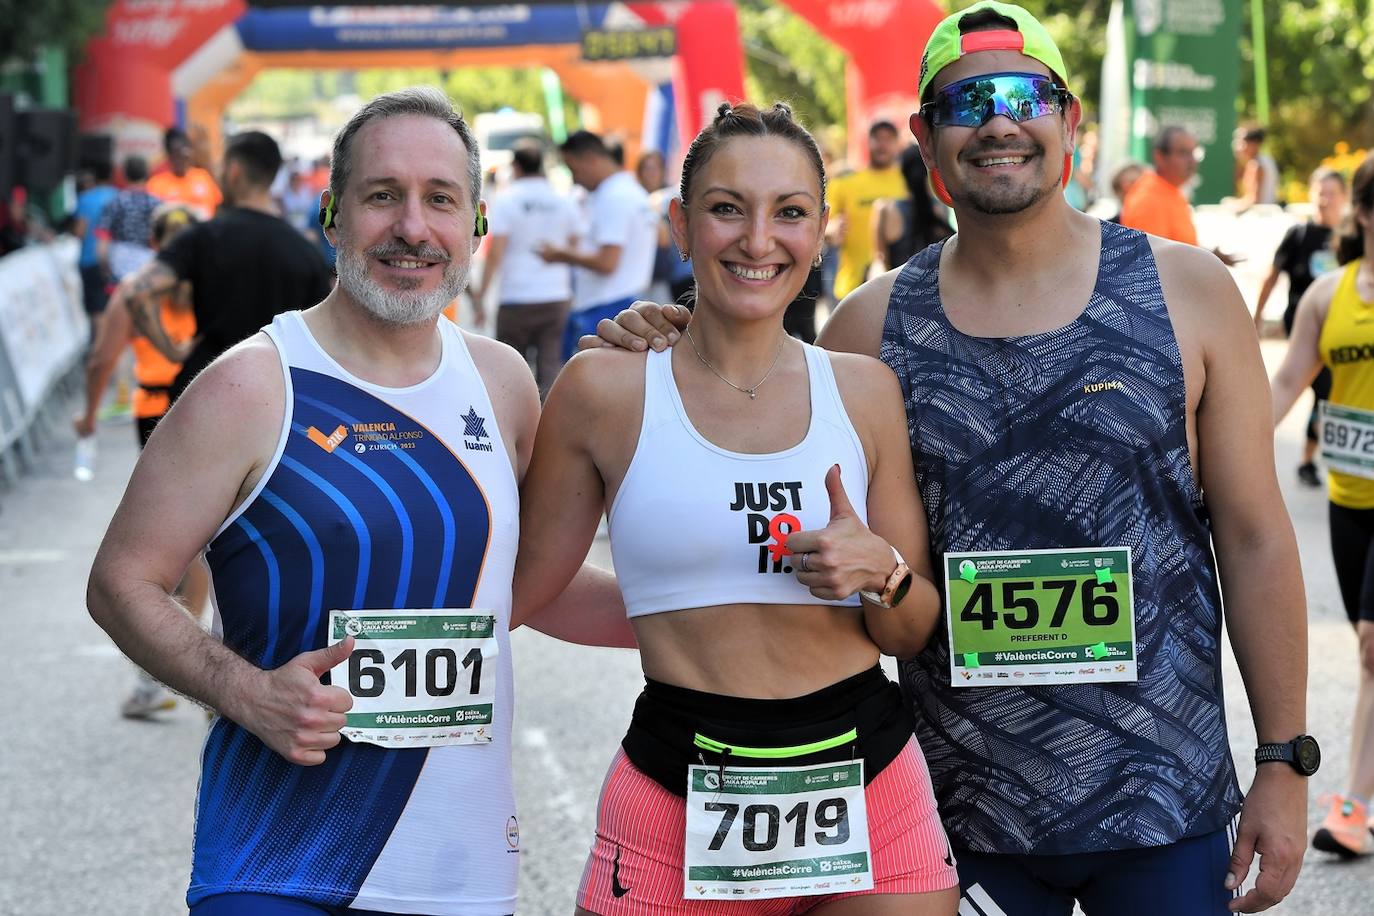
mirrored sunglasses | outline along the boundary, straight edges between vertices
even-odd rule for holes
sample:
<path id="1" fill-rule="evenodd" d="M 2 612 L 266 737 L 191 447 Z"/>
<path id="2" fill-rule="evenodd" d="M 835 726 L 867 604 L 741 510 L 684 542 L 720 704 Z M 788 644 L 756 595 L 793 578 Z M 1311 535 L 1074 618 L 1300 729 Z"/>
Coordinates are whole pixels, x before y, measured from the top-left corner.
<path id="1" fill-rule="evenodd" d="M 979 127 L 999 114 L 1019 123 L 1062 111 L 1068 106 L 1072 94 L 1043 75 L 1022 73 L 996 73 L 980 75 L 952 83 L 936 91 L 934 99 L 920 108 L 920 114 L 933 126 L 952 126 Z"/>

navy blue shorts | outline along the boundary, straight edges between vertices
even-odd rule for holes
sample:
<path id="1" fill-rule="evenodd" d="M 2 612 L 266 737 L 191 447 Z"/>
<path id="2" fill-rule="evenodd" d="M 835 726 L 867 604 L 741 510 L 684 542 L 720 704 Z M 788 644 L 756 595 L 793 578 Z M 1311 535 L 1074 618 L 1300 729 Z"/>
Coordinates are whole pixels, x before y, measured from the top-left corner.
<path id="1" fill-rule="evenodd" d="M 211 896 L 203 899 L 190 909 L 189 916 L 395 916 L 377 911 L 328 906 L 286 897 L 248 893 L 231 893 Z"/>
<path id="2" fill-rule="evenodd" d="M 961 895 L 960 916 L 1071 916 L 1076 900 L 1088 916 L 1229 916 L 1227 905 L 1236 896 L 1224 887 L 1232 850 L 1232 831 L 1229 827 L 1207 835 L 1185 839 L 1166 846 L 1075 855 L 1043 855 L 989 854 L 956 849 Z"/>

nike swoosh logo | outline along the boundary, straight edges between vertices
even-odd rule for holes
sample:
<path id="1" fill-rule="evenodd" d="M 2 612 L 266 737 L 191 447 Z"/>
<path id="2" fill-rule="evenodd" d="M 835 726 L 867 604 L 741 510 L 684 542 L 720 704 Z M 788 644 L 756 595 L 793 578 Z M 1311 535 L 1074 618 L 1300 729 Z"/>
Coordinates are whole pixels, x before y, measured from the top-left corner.
<path id="1" fill-rule="evenodd" d="M 621 850 L 618 844 L 613 865 L 612 884 L 612 893 L 615 898 L 619 898 L 630 892 L 630 888 L 621 885 L 619 879 L 619 871 Z"/>

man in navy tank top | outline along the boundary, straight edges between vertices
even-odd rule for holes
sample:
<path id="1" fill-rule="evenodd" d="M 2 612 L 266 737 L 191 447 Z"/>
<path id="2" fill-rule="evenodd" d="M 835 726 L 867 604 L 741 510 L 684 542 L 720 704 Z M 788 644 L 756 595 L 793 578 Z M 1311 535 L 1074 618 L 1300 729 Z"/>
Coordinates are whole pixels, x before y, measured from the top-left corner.
<path id="1" fill-rule="evenodd" d="M 262 332 L 227 351 L 194 380 L 148 444 L 94 563 L 89 590 L 90 612 L 128 655 L 162 682 L 216 710 L 203 752 L 188 903 L 194 916 L 397 913 L 490 916 L 514 913 L 520 839 L 510 780 L 512 685 L 509 638 L 512 578 L 518 534 L 518 485 L 528 463 L 539 411 L 537 387 L 522 357 L 496 341 L 467 334 L 439 314 L 463 289 L 473 251 L 485 230 L 478 153 L 466 124 L 437 89 L 409 89 L 377 97 L 356 114 L 336 139 L 330 185 L 321 198 L 320 224 L 338 249 L 338 286 L 315 308 L 281 314 Z M 213 577 L 214 635 L 202 631 L 172 596 L 181 572 L 200 554 Z M 609 575 L 588 568 L 558 603 L 563 611 L 595 608 L 624 628 L 623 605 Z"/>
<path id="2" fill-rule="evenodd" d="M 922 60 L 921 109 L 910 120 L 936 190 L 957 213 L 959 232 L 847 296 L 819 337 L 822 346 L 878 356 L 894 370 L 903 387 L 917 477 L 929 519 L 934 565 L 946 598 L 943 628 L 918 657 L 901 662 L 902 680 L 958 865 L 965 912 L 989 916 L 1069 915 L 1077 902 L 1089 916 L 1206 916 L 1268 909 L 1294 887 L 1305 844 L 1306 779 L 1320 762 L 1316 742 L 1305 734 L 1306 642 L 1305 601 L 1295 537 L 1274 474 L 1271 420 L 1261 356 L 1241 297 L 1225 268 L 1205 249 L 1155 238 L 1077 213 L 1063 197 L 1082 109 L 1068 88 L 1061 56 L 1044 27 L 1020 7 L 986 0 L 946 18 L 933 33 Z M 1256 777 L 1242 796 L 1230 755 L 1222 694 L 1222 596 L 1232 647 L 1246 686 L 1258 736 Z M 613 344 L 660 348 L 675 341 L 681 309 L 648 307 L 598 329 Z"/>

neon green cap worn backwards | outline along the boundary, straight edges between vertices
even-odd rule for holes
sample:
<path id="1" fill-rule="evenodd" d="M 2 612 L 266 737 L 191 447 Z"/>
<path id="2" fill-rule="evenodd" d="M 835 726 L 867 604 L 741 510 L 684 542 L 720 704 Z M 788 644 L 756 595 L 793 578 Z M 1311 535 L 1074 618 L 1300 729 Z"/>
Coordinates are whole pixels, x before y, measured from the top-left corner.
<path id="1" fill-rule="evenodd" d="M 922 59 L 918 95 L 924 98 L 926 90 L 937 73 L 966 54 L 991 50 L 1011 50 L 1037 60 L 1046 65 L 1058 78 L 1066 82 L 1066 69 L 1060 51 L 1044 26 L 1023 8 L 996 0 L 985 0 L 948 16 L 938 24 L 928 40 Z M 1014 22 L 1017 28 L 960 33 L 960 22 L 970 15 L 982 11 L 992 11 Z"/>

